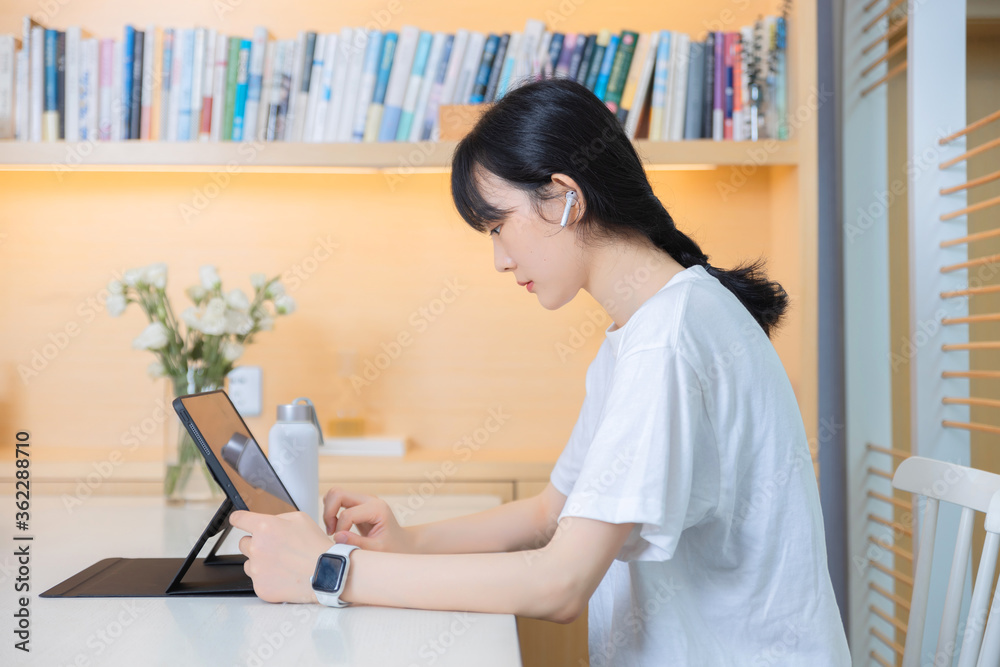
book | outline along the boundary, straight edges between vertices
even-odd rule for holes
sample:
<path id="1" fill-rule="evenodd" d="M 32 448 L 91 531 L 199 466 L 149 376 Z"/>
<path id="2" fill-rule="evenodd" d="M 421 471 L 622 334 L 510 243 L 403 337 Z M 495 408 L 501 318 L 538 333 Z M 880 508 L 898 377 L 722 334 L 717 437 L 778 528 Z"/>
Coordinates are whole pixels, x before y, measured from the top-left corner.
<path id="1" fill-rule="evenodd" d="M 290 75 L 289 93 L 286 99 L 282 132 L 278 139 L 284 141 L 292 141 L 294 136 L 295 117 L 298 112 L 298 92 L 301 87 L 303 65 L 306 42 L 306 31 L 298 31 L 296 38 L 292 43 L 291 60 L 289 61 L 286 53 L 286 68 Z"/>
<path id="2" fill-rule="evenodd" d="M 611 35 L 604 53 L 595 83 L 594 92 L 598 99 L 604 101 L 607 91 L 611 72 L 617 53 L 621 37 L 617 35 Z"/>
<path id="3" fill-rule="evenodd" d="M 175 33 L 174 29 L 168 28 L 163 30 L 162 39 L 163 43 L 161 65 L 161 77 L 159 136 L 159 140 L 169 140 L 170 110 L 173 104 L 171 93 L 173 58 L 173 48 Z"/>
<path id="4" fill-rule="evenodd" d="M 641 34 L 637 44 L 618 115 L 619 120 L 623 120 L 626 133 L 631 139 L 635 138 L 640 118 L 646 104 L 651 89 L 653 70 L 655 64 L 660 35 L 659 31 Z"/>
<path id="5" fill-rule="evenodd" d="M 16 41 L 14 35 L 0 35 L 0 139 L 13 139 L 15 135 L 15 125 L 16 107 L 15 98 L 17 86 L 17 54 Z"/>
<path id="6" fill-rule="evenodd" d="M 153 138 L 152 110 L 154 105 L 155 56 L 158 44 L 155 26 L 149 25 L 144 32 L 141 90 L 139 139 L 149 139 Z"/>
<path id="7" fill-rule="evenodd" d="M 617 114 L 624 90 L 625 84 L 635 51 L 637 41 L 639 36 L 636 32 L 623 30 L 619 39 L 619 46 L 614 59 L 609 76 L 606 91 L 603 99 L 610 110 Z"/>
<path id="8" fill-rule="evenodd" d="M 316 33 L 309 80 L 309 86 L 304 120 L 301 141 L 310 141 L 315 124 L 315 119 L 321 91 L 320 79 L 322 75 L 324 54 L 326 41 L 326 34 Z"/>
<path id="9" fill-rule="evenodd" d="M 351 141 L 358 142 L 363 141 L 366 129 L 367 116 L 372 104 L 380 71 L 384 37 L 380 30 L 372 29 L 369 33 L 362 66 L 358 95 L 353 112 L 353 124 L 351 136 Z"/>
<path id="10" fill-rule="evenodd" d="M 584 84 L 590 91 L 594 92 L 600 72 L 601 67 L 603 63 L 605 52 L 610 42 L 611 35 L 609 30 L 605 29 L 599 32 L 597 38 L 592 54 L 586 80 Z"/>
<path id="11" fill-rule="evenodd" d="M 518 54 L 520 52 L 522 36 L 521 32 L 516 31 L 511 33 L 503 59 L 502 67 L 493 96 L 491 101 L 495 101 L 500 100 L 509 88 L 516 65 Z"/>
<path id="12" fill-rule="evenodd" d="M 301 54 L 293 76 L 297 73 L 297 85 L 293 85 L 294 97 L 294 112 L 291 121 L 291 135 L 284 138 L 288 141 L 301 141 L 304 131 L 305 120 L 308 106 L 309 89 L 313 66 L 313 58 L 316 44 L 317 32 L 307 31 L 304 37 Z"/>
<path id="13" fill-rule="evenodd" d="M 188 110 L 188 133 L 180 139 L 197 141 L 200 137 L 201 127 L 202 81 L 204 77 L 205 59 L 205 43 L 208 38 L 208 29 L 199 26 L 193 30 L 193 47 L 191 53 L 192 61 L 190 91 Z"/>
<path id="14" fill-rule="evenodd" d="M 45 88 L 45 29 L 37 25 L 31 26 L 29 74 L 29 92 L 30 96 L 29 113 L 29 134 L 31 141 L 42 141 L 42 116 L 44 112 Z"/>
<path id="15" fill-rule="evenodd" d="M 221 120 L 222 124 L 220 141 L 232 141 L 233 123 L 236 100 L 236 91 L 240 57 L 240 52 L 243 40 L 236 36 L 228 36 L 227 59 L 225 78 L 225 94 Z"/>
<path id="16" fill-rule="evenodd" d="M 714 33 L 710 31 L 706 34 L 704 53 L 705 58 L 702 109 L 702 134 L 700 138 L 713 139 L 714 97 L 714 72 L 715 68 L 714 61 L 715 54 L 714 41 Z"/>
<path id="17" fill-rule="evenodd" d="M 345 83 L 336 134 L 336 142 L 351 142 L 353 138 L 354 122 L 355 118 L 354 113 L 357 107 L 360 87 L 365 65 L 365 56 L 369 40 L 368 29 L 356 27 L 349 42 L 349 52 L 346 83 Z"/>
<path id="18" fill-rule="evenodd" d="M 371 99 L 366 116 L 365 127 L 361 139 L 366 142 L 373 142 L 377 140 L 383 112 L 385 97 L 395 51 L 398 41 L 398 33 L 389 31 L 383 37 L 378 69 Z"/>
<path id="19" fill-rule="evenodd" d="M 452 49 L 439 101 L 441 105 L 455 104 L 455 92 L 462 67 L 464 63 L 464 56 L 470 33 L 464 29 L 457 29 L 452 45 Z"/>
<path id="20" fill-rule="evenodd" d="M 285 64 L 289 44 L 288 40 L 281 40 L 275 43 L 274 52 L 274 61 L 272 67 L 272 83 L 269 91 L 268 116 L 265 124 L 264 141 L 276 141 L 280 136 L 280 118 L 284 95 L 286 70 Z"/>
<path id="21" fill-rule="evenodd" d="M 566 33 L 563 38 L 560 52 L 557 58 L 555 68 L 554 75 L 558 78 L 570 78 L 570 65 L 576 46 L 577 37 L 576 33 Z"/>
<path id="22" fill-rule="evenodd" d="M 486 91 L 489 81 L 490 73 L 493 66 L 493 62 L 497 54 L 500 39 L 499 35 L 491 33 L 487 36 L 480 62 L 475 71 L 475 76 L 473 85 L 469 100 L 469 104 L 478 104 L 484 101 Z"/>
<path id="23" fill-rule="evenodd" d="M 105 38 L 99 41 L 100 54 L 99 69 L 99 102 L 98 139 L 104 141 L 110 140 L 112 132 L 112 109 L 113 63 L 113 39 Z"/>
<path id="24" fill-rule="evenodd" d="M 120 141 L 123 137 L 123 110 L 124 106 L 123 93 L 123 41 L 115 38 L 112 42 L 111 83 L 111 109 L 110 124 L 111 132 L 110 141 Z"/>
<path id="25" fill-rule="evenodd" d="M 274 63 L 277 41 L 267 41 L 265 48 L 265 52 L 263 68 L 263 76 L 261 84 L 260 99 L 256 123 L 255 136 L 256 140 L 260 141 L 264 141 L 266 137 L 268 115 L 270 108 L 270 93 L 273 82 Z"/>
<path id="26" fill-rule="evenodd" d="M 131 98 L 129 104 L 129 124 L 128 139 L 139 139 L 141 131 L 142 99 L 142 82 L 145 42 L 145 31 L 135 30 L 133 35 L 132 72 L 125 71 L 124 76 L 131 76 L 131 83 L 129 87 Z"/>
<path id="27" fill-rule="evenodd" d="M 122 89 L 121 94 L 122 106 L 121 111 L 122 139 L 129 139 L 131 127 L 131 114 L 133 79 L 133 73 L 135 30 L 132 25 L 124 25 L 122 48 Z"/>
<path id="28" fill-rule="evenodd" d="M 713 92 L 712 139 L 718 141 L 723 139 L 724 127 L 724 121 L 725 75 L 725 45 L 722 31 L 715 31 L 713 41 L 714 52 L 713 63 Z"/>
<path id="29" fill-rule="evenodd" d="M 179 86 L 176 97 L 178 101 L 176 107 L 177 120 L 174 141 L 187 141 L 191 138 L 192 115 L 191 101 L 192 97 L 195 39 L 195 28 L 185 28 L 180 31 L 181 38 L 180 45 L 180 77 Z M 175 47 L 175 53 L 179 52 Z M 179 62 L 175 60 L 175 66 Z"/>
<path id="30" fill-rule="evenodd" d="M 275 134 L 275 140 L 282 140 L 287 135 L 289 122 L 288 115 L 289 107 L 294 96 L 292 82 L 297 59 L 296 57 L 298 49 L 296 40 L 286 40 L 282 62 L 282 67 L 278 90 L 278 103 L 274 130 Z"/>
<path id="31" fill-rule="evenodd" d="M 58 31 L 53 29 L 45 29 L 44 34 L 44 106 L 42 114 L 42 141 L 56 141 L 59 137 L 58 86 L 57 67 L 57 51 Z"/>
<path id="32" fill-rule="evenodd" d="M 81 45 L 82 37 L 82 32 L 79 27 L 69 26 L 65 32 L 65 75 L 64 79 L 65 95 L 64 109 L 65 113 L 64 130 L 64 137 L 67 142 L 75 142 L 80 140 L 80 76 L 82 61 Z M 0 115 L 4 110 L 0 105 Z M 4 131 L 0 128 L 0 137 Z"/>
<path id="33" fill-rule="evenodd" d="M 228 74 L 229 37 L 219 31 L 215 38 L 213 65 L 211 119 L 209 137 L 210 141 L 222 141 L 223 116 L 225 109 L 226 86 Z"/>
<path id="34" fill-rule="evenodd" d="M 556 69 L 563 50 L 566 34 L 559 32 L 553 32 L 550 40 L 547 46 L 547 56 L 543 61 L 543 74 L 544 78 L 551 78 L 556 76 Z"/>
<path id="35" fill-rule="evenodd" d="M 306 141 L 319 142 L 323 141 L 327 113 L 331 97 L 334 66 L 339 37 L 338 33 L 330 33 L 325 35 L 323 43 L 322 68 L 320 73 L 318 97 L 312 133 L 309 137 L 305 138 Z"/>
<path id="36" fill-rule="evenodd" d="M 690 36 L 686 33 L 680 32 L 674 34 L 677 40 L 673 52 L 669 101 L 670 107 L 664 118 L 665 126 L 662 133 L 664 139 L 670 141 L 678 141 L 683 139 L 686 102 L 685 102 L 689 69 L 690 43 Z"/>
<path id="37" fill-rule="evenodd" d="M 237 57 L 236 80 L 236 87 L 233 102 L 233 114 L 232 141 L 243 141 L 243 131 L 247 90 L 248 86 L 250 50 L 253 43 L 248 39 L 241 39 Z"/>
<path id="38" fill-rule="evenodd" d="M 650 107 L 649 139 L 654 141 L 667 139 L 662 134 L 664 113 L 666 101 L 670 71 L 670 58 L 674 34 L 668 30 L 660 30 L 658 44 L 655 59 Z"/>
<path id="39" fill-rule="evenodd" d="M 576 36 L 576 43 L 571 54 L 566 77 L 576 81 L 582 59 L 583 52 L 589 39 L 589 35 L 581 33 Z"/>
<path id="40" fill-rule="evenodd" d="M 427 63 L 418 94 L 412 121 L 410 134 L 407 140 L 413 142 L 421 140 L 424 128 L 424 123 L 430 102 L 431 93 L 439 74 L 441 60 L 445 55 L 445 47 L 448 35 L 442 31 L 438 31 L 433 34 Z"/>
<path id="41" fill-rule="evenodd" d="M 723 56 L 724 60 L 723 73 L 725 84 L 724 90 L 723 113 L 723 140 L 731 140 L 733 137 L 733 96 L 734 74 L 733 70 L 734 58 L 733 33 L 726 31 L 723 35 L 724 51 Z"/>
<path id="42" fill-rule="evenodd" d="M 244 114 L 243 135 L 244 140 L 256 139 L 259 122 L 263 85 L 264 65 L 268 47 L 268 30 L 262 26 L 256 26 L 253 31 L 249 55 L 247 88 Z"/>
<path id="43" fill-rule="evenodd" d="M 455 35 L 445 34 L 445 40 L 435 73 L 426 107 L 420 135 L 417 140 L 424 141 L 433 139 L 435 130 L 438 126 L 440 101 L 444 87 L 444 83 L 450 63 L 455 39 Z"/>
<path id="44" fill-rule="evenodd" d="M 577 82 L 585 85 L 587 79 L 589 75 L 590 67 L 590 63 L 593 57 L 593 53 L 597 45 L 597 34 L 589 34 L 586 38 L 580 59 L 577 72 L 574 78 Z"/>
<path id="45" fill-rule="evenodd" d="M 416 105 L 429 57 L 431 44 L 433 40 L 433 34 L 428 31 L 421 31 L 419 35 L 410 76 L 408 81 L 395 137 L 395 141 L 408 141 L 413 121 Z"/>
<path id="46" fill-rule="evenodd" d="M 684 116 L 684 124 L 683 139 L 700 139 L 703 135 L 702 121 L 703 117 L 701 105 L 704 99 L 705 71 L 705 44 L 701 42 L 691 42 L 689 50 L 689 71 L 686 92 L 686 104 Z"/>
<path id="47" fill-rule="evenodd" d="M 352 44 L 355 29 L 346 26 L 341 31 L 338 37 L 337 53 L 335 58 L 333 78 L 331 86 L 331 98 L 328 105 L 324 135 L 324 141 L 338 141 L 337 135 L 341 118 L 346 100 L 345 84 L 349 73 L 352 52 L 355 50 Z"/>
<path id="48" fill-rule="evenodd" d="M 382 117 L 377 141 L 394 141 L 402 110 L 402 106 L 412 67 L 420 34 L 419 28 L 405 24 L 400 30 L 392 66 L 392 70 L 388 81 Z"/>
<path id="49" fill-rule="evenodd" d="M 16 51 L 15 98 L 14 128 L 15 138 L 19 141 L 29 141 L 29 99 L 30 95 L 29 88 L 29 54 L 27 48 L 23 47 Z"/>
<path id="50" fill-rule="evenodd" d="M 202 72 L 199 90 L 192 92 L 200 97 L 196 139 L 203 142 L 210 140 L 213 111 L 213 98 L 216 64 L 216 53 L 218 34 L 215 29 L 208 29 L 205 34 L 202 52 Z"/>
<path id="51" fill-rule="evenodd" d="M 452 104 L 469 104 L 475 80 L 485 47 L 487 37 L 484 33 L 470 30 L 469 37 L 454 94 Z"/>

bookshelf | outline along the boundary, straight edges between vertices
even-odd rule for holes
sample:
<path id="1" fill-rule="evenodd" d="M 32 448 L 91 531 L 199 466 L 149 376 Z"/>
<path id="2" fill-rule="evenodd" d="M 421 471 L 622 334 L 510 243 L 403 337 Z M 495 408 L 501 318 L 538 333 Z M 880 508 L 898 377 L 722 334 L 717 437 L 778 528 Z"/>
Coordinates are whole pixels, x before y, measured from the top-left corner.
<path id="1" fill-rule="evenodd" d="M 307 394 L 322 411 L 331 401 L 337 347 L 355 347 L 363 362 L 408 326 L 408 316 L 440 293 L 444 282 L 457 276 L 467 288 L 372 385 L 362 397 L 373 432 L 409 434 L 418 448 L 434 450 L 448 461 L 452 444 L 481 426 L 487 407 L 502 406 L 512 419 L 483 445 L 483 452 L 532 463 L 531 470 L 461 482 L 465 493 L 501 481 L 531 496 L 545 487 L 538 475 L 540 451 L 551 465 L 574 425 L 584 394 L 584 375 L 610 321 L 584 337 L 567 359 L 552 351 L 591 324 L 598 305 L 584 293 L 557 311 L 546 311 L 494 267 L 489 241 L 465 228 L 450 200 L 448 165 L 455 143 L 313 144 L 266 142 L 249 158 L 240 143 L 127 142 L 74 145 L 0 143 L 0 279 L 20 287 L 0 292 L 0 304 L 19 321 L 0 334 L 0 426 L 12 432 L 29 425 L 46 445 L 35 453 L 46 462 L 75 461 L 50 483 L 70 483 L 116 450 L 122 433 L 154 416 L 165 389 L 145 376 L 148 354 L 129 349 L 143 323 L 135 311 L 115 320 L 102 313 L 88 321 L 78 310 L 103 289 L 113 271 L 162 260 L 169 264 L 168 292 L 176 304 L 186 304 L 182 289 L 196 281 L 199 264 L 216 263 L 227 287 L 245 287 L 249 273 L 304 270 L 305 278 L 293 292 L 299 310 L 249 348 L 240 363 L 263 366 L 265 407 Z M 788 110 L 801 112 L 787 142 L 635 141 L 655 190 L 680 226 L 700 243 L 717 267 L 765 255 L 770 273 L 793 298 L 788 321 L 773 341 L 796 391 L 810 443 L 817 444 L 817 177 L 815 5 L 797 0 L 789 20 Z M 521 30 L 527 17 L 541 18 L 562 31 L 631 27 L 680 29 L 699 39 L 706 30 L 732 30 L 781 8 L 778 0 L 602 3 L 567 2 L 543 6 L 523 0 L 459 7 L 445 0 L 416 3 L 235 0 L 158 3 L 81 0 L 59 6 L 45 22 L 57 28 L 81 24 L 98 37 L 119 36 L 123 24 L 208 27 L 249 36 L 256 24 L 266 25 L 275 38 L 287 39 L 306 28 L 326 31 L 373 22 L 387 30 L 410 24 L 431 30 Z M 568 626 L 518 619 L 525 665 L 587 664 L 586 618 Z M 356 471 L 330 471 L 328 476 L 355 484 L 418 484 L 425 480 L 394 461 L 379 461 Z M 81 332 L 28 384 L 15 371 L 72 320 Z M 124 452 L 127 462 L 157 466 L 167 430 L 161 419 L 136 449 Z M 38 11 L 35 0 L 9 0 L 0 18 L 0 32 L 20 34 L 20 16 Z M 310 267 L 321 237 L 338 243 L 330 259 Z M 101 494 L 135 481 L 124 468 L 101 485 Z M 265 434 L 273 421 L 271 413 L 246 419 L 253 433 Z M 197 207 L 197 216 L 186 222 L 177 211 L 180 206 Z M 214 176 L 232 166 L 230 179 L 216 190 Z M 393 175 L 412 174 L 391 185 Z"/>
<path id="2" fill-rule="evenodd" d="M 324 172 L 367 173 L 377 172 L 442 171 L 448 169 L 456 141 L 423 142 L 347 143 L 225 142 L 212 143 L 147 141 L 71 143 L 61 142 L 11 142 L 0 142 L 0 171 L 87 171 L 108 172 L 141 170 L 150 172 L 185 171 L 213 171 L 233 163 L 248 172 L 265 173 L 289 172 L 294 173 Z M 798 165 L 798 147 L 796 141 L 653 141 L 635 140 L 635 146 L 650 170 L 712 169 L 722 166 L 738 166 L 748 163 L 759 167 Z"/>

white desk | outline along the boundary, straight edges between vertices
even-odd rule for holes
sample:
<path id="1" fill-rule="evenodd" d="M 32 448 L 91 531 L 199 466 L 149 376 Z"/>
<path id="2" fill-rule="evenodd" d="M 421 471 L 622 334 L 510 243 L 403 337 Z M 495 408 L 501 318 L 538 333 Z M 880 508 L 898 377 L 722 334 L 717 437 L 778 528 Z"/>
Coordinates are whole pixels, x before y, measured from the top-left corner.
<path id="1" fill-rule="evenodd" d="M 214 505 L 196 509 L 167 507 L 160 497 L 118 496 L 91 497 L 69 512 L 58 496 L 33 496 L 31 502 L 31 654 L 13 649 L 16 566 L 13 535 L 13 496 L 2 494 L 3 522 L 0 564 L 0 664 L 64 667 L 70 665 L 166 665 L 236 667 L 332 665 L 386 667 L 444 666 L 519 667 L 521 662 L 514 616 L 357 606 L 336 610 L 312 604 L 270 604 L 255 597 L 167 598 L 37 598 L 38 594 L 105 557 L 184 557 L 218 507 Z M 429 497 L 408 523 L 426 522 L 486 509 L 500 503 L 496 496 L 442 496 Z M 234 529 L 218 553 L 238 553 L 237 541 L 245 533 Z M 403 497 L 383 496 L 392 506 Z"/>

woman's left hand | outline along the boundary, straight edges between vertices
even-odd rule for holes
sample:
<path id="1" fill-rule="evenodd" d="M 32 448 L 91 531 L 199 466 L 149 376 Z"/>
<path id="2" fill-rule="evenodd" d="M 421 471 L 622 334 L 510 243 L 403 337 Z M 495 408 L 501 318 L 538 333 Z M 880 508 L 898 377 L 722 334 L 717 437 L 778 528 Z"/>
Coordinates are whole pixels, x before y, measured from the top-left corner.
<path id="1" fill-rule="evenodd" d="M 269 602 L 318 603 L 309 580 L 314 572 L 318 557 L 332 546 L 333 542 L 312 519 L 309 515 L 300 511 L 274 515 L 238 510 L 231 513 L 229 520 L 233 526 L 249 533 L 239 540 L 239 550 L 249 558 L 244 564 L 244 570 L 252 580 L 255 593 L 263 600 Z"/>

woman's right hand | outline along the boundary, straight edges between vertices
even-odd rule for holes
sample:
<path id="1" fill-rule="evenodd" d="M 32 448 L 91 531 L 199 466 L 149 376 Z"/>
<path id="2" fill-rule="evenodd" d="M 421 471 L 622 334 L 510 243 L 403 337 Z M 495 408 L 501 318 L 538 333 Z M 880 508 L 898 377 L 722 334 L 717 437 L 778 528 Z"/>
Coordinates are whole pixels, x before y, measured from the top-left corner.
<path id="1" fill-rule="evenodd" d="M 324 508 L 323 517 L 327 534 L 333 536 L 335 542 L 355 545 L 367 550 L 403 553 L 412 553 L 414 549 L 411 534 L 404 528 L 400 526 L 387 502 L 375 496 L 345 490 L 334 487 L 329 490 L 324 497 Z M 350 531 L 352 526 L 356 526 L 361 535 Z"/>

